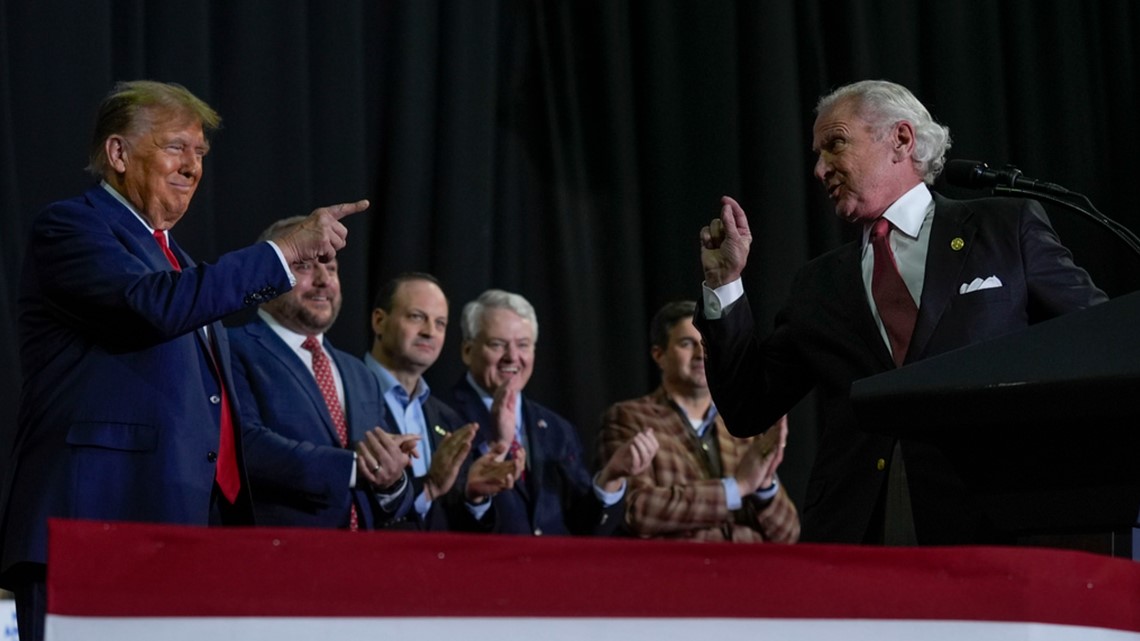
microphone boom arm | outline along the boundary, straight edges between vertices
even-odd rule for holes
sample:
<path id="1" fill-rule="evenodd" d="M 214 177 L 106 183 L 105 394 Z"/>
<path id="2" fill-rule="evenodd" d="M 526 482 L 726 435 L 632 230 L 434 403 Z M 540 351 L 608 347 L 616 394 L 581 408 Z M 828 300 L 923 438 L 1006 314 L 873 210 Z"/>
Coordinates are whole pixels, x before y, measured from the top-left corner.
<path id="1" fill-rule="evenodd" d="M 993 194 L 1008 194 L 1042 200 L 1068 208 L 1085 216 L 1109 230 L 1138 255 L 1140 255 L 1140 239 L 1131 230 L 1098 211 L 1088 198 L 1082 194 L 1074 192 L 1068 192 L 1069 196 L 1079 197 L 1087 205 L 1087 209 L 1069 200 L 1041 191 L 1002 185 L 997 185 L 993 187 Z"/>

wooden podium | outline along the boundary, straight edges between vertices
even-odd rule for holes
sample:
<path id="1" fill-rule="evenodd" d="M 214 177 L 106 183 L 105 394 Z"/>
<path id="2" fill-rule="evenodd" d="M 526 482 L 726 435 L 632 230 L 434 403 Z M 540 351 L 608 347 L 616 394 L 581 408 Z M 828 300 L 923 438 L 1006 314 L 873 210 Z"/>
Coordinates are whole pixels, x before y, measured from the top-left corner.
<path id="1" fill-rule="evenodd" d="M 1089 309 L 1048 321 L 999 339 L 964 348 L 853 383 L 852 400 L 863 430 L 934 444 L 947 455 L 993 525 L 1026 545 L 1040 544 L 1074 548 L 1140 559 L 1140 547 L 1135 544 L 1140 506 L 1140 295 L 1140 291 Z"/>

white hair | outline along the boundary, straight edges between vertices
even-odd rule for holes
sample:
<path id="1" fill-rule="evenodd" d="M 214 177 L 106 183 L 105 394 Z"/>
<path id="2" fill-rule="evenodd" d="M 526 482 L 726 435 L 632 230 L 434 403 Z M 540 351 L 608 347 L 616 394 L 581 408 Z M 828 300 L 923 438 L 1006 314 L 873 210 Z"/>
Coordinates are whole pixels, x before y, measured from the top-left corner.
<path id="1" fill-rule="evenodd" d="M 936 122 L 925 107 L 907 88 L 892 82 L 881 80 L 866 80 L 844 86 L 821 98 L 816 107 L 816 114 L 824 114 L 841 102 L 852 101 L 858 113 L 880 136 L 897 122 L 906 121 L 913 126 L 915 133 L 915 149 L 912 158 L 915 168 L 923 177 L 925 183 L 932 184 L 945 165 L 945 154 L 951 146 L 950 129 Z"/>
<path id="2" fill-rule="evenodd" d="M 485 318 L 486 311 L 492 309 L 507 309 L 517 314 L 524 319 L 530 322 L 534 332 L 533 338 L 537 343 L 539 326 L 533 306 L 521 295 L 497 289 L 490 289 L 485 291 L 476 299 L 466 304 L 462 310 L 461 321 L 462 337 L 464 341 L 471 341 L 482 331 Z"/>

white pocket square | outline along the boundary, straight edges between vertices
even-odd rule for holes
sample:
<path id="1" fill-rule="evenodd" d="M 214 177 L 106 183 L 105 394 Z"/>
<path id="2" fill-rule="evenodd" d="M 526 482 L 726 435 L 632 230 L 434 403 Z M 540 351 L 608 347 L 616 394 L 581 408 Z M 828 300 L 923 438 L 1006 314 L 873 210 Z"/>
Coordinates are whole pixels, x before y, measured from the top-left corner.
<path id="1" fill-rule="evenodd" d="M 1001 280 L 995 275 L 984 279 L 980 278 L 976 278 L 972 281 L 968 283 L 964 283 L 960 286 L 959 293 L 964 294 L 986 289 L 999 288 L 1003 286 Z"/>

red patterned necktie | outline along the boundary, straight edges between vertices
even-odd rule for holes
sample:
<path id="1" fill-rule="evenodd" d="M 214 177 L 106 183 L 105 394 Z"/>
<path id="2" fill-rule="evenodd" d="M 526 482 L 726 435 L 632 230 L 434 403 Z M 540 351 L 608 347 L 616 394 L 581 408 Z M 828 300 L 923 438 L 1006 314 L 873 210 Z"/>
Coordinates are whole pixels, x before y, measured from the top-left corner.
<path id="1" fill-rule="evenodd" d="M 227 394 L 216 360 L 211 350 L 208 354 L 219 383 L 220 397 L 220 432 L 215 480 L 224 497 L 233 505 L 240 490 L 241 482 L 237 463 L 233 421 Z M 160 230 L 155 230 L 153 235 L 174 270 L 180 272 L 180 264 L 168 245 L 165 233 Z"/>
<path id="2" fill-rule="evenodd" d="M 346 422 L 341 404 L 338 396 L 330 363 L 318 340 L 315 336 L 309 335 L 302 344 L 302 348 L 312 352 L 312 368 L 318 386 L 337 432 L 337 436 L 341 447 L 348 447 L 348 434 Z M 359 530 L 358 517 L 355 505 L 351 505 L 350 514 L 350 530 Z"/>
<path id="3" fill-rule="evenodd" d="M 897 366 L 901 366 L 905 359 L 916 321 L 918 309 L 899 272 L 889 242 L 891 223 L 881 216 L 873 225 L 871 233 L 871 242 L 874 256 L 872 278 L 872 295 L 889 339 L 894 360 Z"/>

